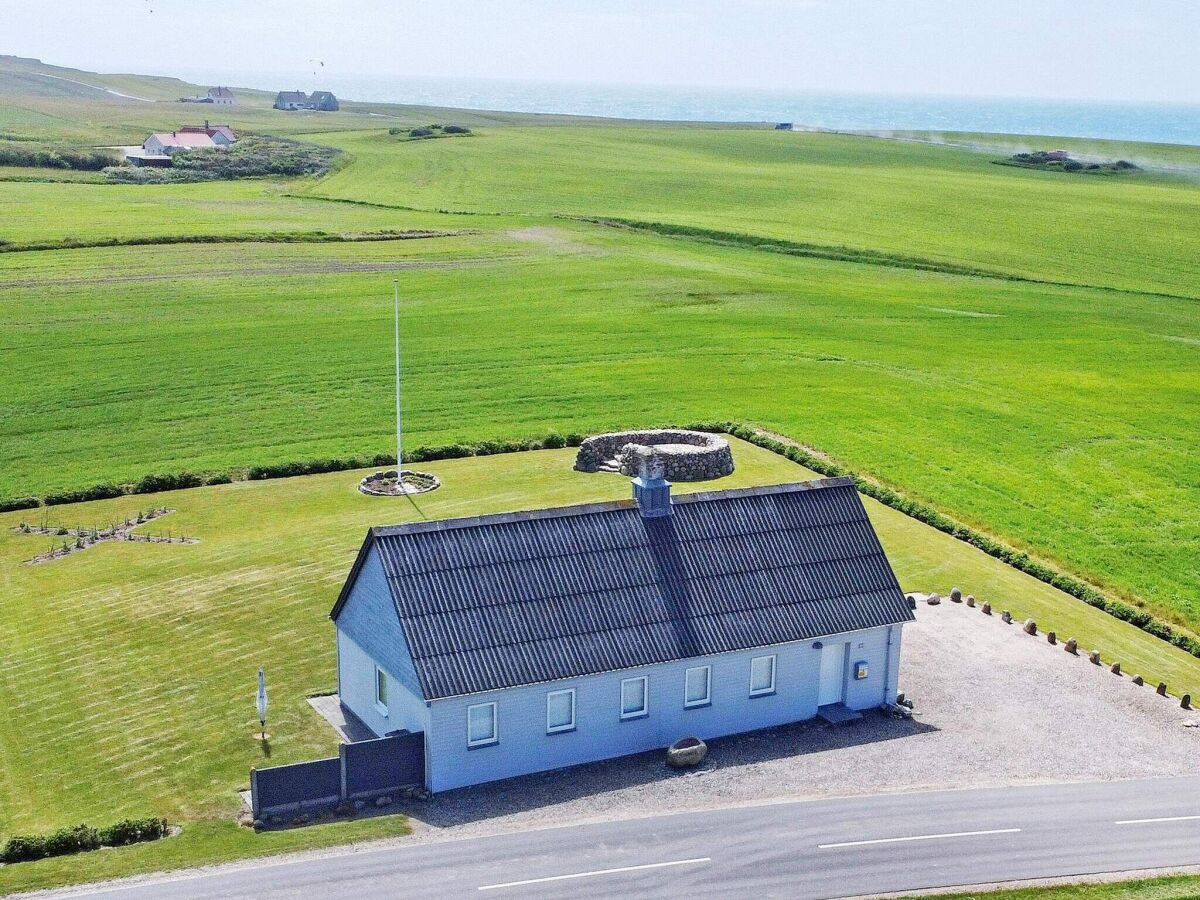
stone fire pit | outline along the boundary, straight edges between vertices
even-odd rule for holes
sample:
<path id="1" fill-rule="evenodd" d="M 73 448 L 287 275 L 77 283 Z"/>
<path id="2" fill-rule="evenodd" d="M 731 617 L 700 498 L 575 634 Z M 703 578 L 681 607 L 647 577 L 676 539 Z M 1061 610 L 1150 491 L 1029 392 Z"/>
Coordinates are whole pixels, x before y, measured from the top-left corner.
<path id="1" fill-rule="evenodd" d="M 729 442 L 719 435 L 682 429 L 659 429 L 654 430 L 607 433 L 586 438 L 578 450 L 575 469 L 586 472 L 617 472 L 629 476 L 637 475 L 639 466 L 637 452 L 640 447 L 651 447 L 662 462 L 666 479 L 673 482 L 711 480 L 731 474 L 735 468 Z"/>

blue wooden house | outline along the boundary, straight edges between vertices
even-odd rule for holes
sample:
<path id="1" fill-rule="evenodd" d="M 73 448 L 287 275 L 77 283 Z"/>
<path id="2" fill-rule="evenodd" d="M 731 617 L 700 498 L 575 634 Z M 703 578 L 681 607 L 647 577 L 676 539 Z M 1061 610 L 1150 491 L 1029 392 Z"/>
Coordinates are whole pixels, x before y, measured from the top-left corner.
<path id="1" fill-rule="evenodd" d="M 336 627 L 339 692 L 343 704 L 379 736 L 405 731 L 424 734 L 426 788 L 438 791 L 665 747 L 684 736 L 714 738 L 826 715 L 841 716 L 890 703 L 897 693 L 902 625 L 913 615 L 849 478 L 672 496 L 669 483 L 645 473 L 634 481 L 633 500 L 370 529 L 331 615 Z"/>

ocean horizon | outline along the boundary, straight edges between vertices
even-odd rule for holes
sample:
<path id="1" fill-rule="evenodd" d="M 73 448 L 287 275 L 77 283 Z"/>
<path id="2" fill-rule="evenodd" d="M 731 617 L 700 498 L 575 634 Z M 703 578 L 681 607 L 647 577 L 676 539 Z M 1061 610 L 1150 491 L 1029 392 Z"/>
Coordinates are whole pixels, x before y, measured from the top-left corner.
<path id="1" fill-rule="evenodd" d="M 853 131 L 952 131 L 1051 136 L 1200 145 L 1200 104 L 1148 103 L 977 97 L 875 95 L 694 87 L 614 85 L 462 79 L 402 79 L 285 73 L 218 73 L 208 71 L 181 73 L 188 79 L 268 90 L 329 89 L 345 100 L 434 106 L 482 110 L 575 115 L 625 119 L 706 122 L 791 122 L 800 127 Z"/>

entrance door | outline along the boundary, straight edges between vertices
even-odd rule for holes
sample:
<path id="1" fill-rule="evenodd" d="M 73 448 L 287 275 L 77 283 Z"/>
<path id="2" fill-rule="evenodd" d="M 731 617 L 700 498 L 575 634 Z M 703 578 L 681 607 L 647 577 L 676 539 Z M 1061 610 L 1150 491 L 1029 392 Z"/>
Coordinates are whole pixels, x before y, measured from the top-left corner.
<path id="1" fill-rule="evenodd" d="M 826 643 L 822 648 L 821 653 L 818 695 L 818 706 L 844 702 L 845 664 L 847 645 L 843 642 L 837 643 Z"/>

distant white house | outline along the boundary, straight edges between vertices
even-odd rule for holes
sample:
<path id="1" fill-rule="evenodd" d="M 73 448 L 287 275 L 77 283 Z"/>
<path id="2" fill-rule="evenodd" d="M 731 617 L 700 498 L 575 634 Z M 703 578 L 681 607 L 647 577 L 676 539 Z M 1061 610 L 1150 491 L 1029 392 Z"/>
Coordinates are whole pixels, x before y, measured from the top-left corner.
<path id="1" fill-rule="evenodd" d="M 129 150 L 125 155 L 128 162 L 136 166 L 169 166 L 173 155 L 181 151 L 211 149 L 226 149 L 237 141 L 236 133 L 227 125 L 212 125 L 206 120 L 203 125 L 184 125 L 169 133 L 153 133 L 144 142 L 142 147 Z"/>
<path id="2" fill-rule="evenodd" d="M 143 149 L 147 154 L 169 156 L 184 150 L 213 149 L 219 146 L 212 136 L 204 132 L 182 131 L 175 131 L 168 133 L 155 133 L 150 135 L 143 144 Z"/>
<path id="3" fill-rule="evenodd" d="M 210 87 L 204 96 L 192 96 L 179 98 L 182 103 L 202 103 L 226 106 L 236 105 L 237 101 L 235 95 L 227 86 Z"/>

